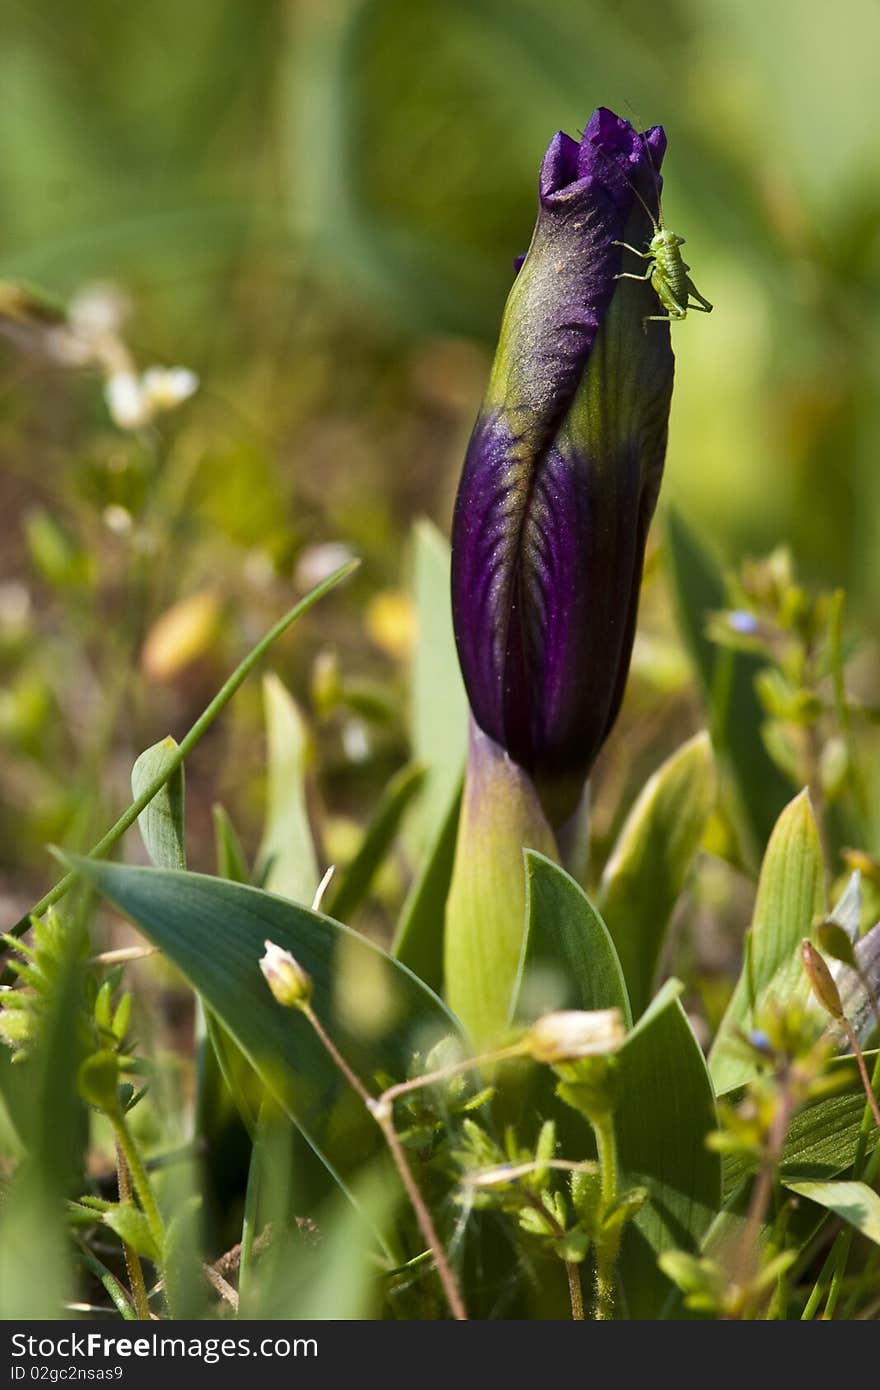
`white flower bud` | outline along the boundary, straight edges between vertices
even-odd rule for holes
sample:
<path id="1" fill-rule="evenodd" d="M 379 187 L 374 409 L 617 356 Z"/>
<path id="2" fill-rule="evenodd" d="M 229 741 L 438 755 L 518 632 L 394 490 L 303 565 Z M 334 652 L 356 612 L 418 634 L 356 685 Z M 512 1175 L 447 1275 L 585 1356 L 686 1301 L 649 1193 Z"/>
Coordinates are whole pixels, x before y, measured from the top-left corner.
<path id="1" fill-rule="evenodd" d="M 313 987 L 312 979 L 291 954 L 276 944 L 265 940 L 265 954 L 259 961 L 260 968 L 276 1000 L 285 1007 L 294 1007 L 303 1008 L 310 1000 Z"/>
<path id="2" fill-rule="evenodd" d="M 621 1046 L 625 1038 L 625 1031 L 620 1010 L 613 1009 L 590 1011 L 572 1010 L 551 1012 L 539 1019 L 531 1028 L 526 1036 L 531 1056 L 538 1062 L 553 1064 L 578 1060 L 582 1058 L 614 1051 Z"/>

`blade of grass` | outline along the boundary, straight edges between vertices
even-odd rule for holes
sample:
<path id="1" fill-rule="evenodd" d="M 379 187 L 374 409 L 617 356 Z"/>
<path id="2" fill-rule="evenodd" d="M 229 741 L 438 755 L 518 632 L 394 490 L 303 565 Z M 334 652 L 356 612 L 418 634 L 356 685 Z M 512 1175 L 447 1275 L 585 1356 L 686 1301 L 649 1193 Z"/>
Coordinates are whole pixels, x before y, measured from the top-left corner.
<path id="1" fill-rule="evenodd" d="M 177 749 L 161 770 L 145 787 L 124 813 L 85 857 L 100 859 L 125 833 L 174 774 L 235 694 L 259 660 L 278 638 L 301 616 L 338 584 L 347 579 L 360 563 L 356 558 L 341 567 L 316 587 L 285 614 L 249 652 L 182 739 Z M 10 929 L 10 934 L 17 937 L 24 934 L 30 926 L 32 917 L 41 915 L 64 896 L 77 881 L 75 873 L 66 873 L 41 900 Z"/>

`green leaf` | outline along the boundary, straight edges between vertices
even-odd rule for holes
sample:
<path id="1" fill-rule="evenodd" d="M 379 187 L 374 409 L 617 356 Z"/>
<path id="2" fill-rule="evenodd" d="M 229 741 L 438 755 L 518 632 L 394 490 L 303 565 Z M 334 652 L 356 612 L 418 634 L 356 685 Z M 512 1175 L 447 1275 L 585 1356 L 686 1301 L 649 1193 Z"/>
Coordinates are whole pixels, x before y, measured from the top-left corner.
<path id="1" fill-rule="evenodd" d="M 748 1030 L 753 1026 L 755 1006 L 760 1004 L 783 971 L 787 973 L 803 938 L 810 936 L 815 918 L 824 914 L 824 871 L 821 846 L 807 791 L 793 799 L 780 816 L 769 842 L 761 870 L 744 967 L 710 1054 L 712 1078 L 719 1094 L 749 1079 L 756 1069 L 748 1054 L 737 1045 L 736 1030 Z"/>
<path id="2" fill-rule="evenodd" d="M 656 1317 L 669 1293 L 669 1284 L 657 1266 L 657 1255 L 675 1247 L 695 1254 L 721 1202 L 721 1166 L 719 1156 L 706 1149 L 706 1135 L 717 1126 L 713 1090 L 705 1062 L 678 997 L 683 986 L 670 979 L 646 1011 L 618 1053 L 616 1127 L 620 1167 L 627 1183 L 647 1188 L 649 1200 L 625 1230 L 620 1260 L 620 1271 L 630 1318 Z"/>
<path id="3" fill-rule="evenodd" d="M 303 1014 L 283 1008 L 273 998 L 258 966 L 267 939 L 290 951 L 314 980 L 314 1011 L 338 1048 L 369 1088 L 377 1072 L 403 1079 L 415 1051 L 426 1051 L 437 1039 L 457 1030 L 457 1024 L 438 998 L 405 968 L 359 934 L 311 910 L 257 889 L 195 874 L 141 869 L 77 858 L 74 867 L 175 963 L 227 1030 L 289 1117 L 298 1125 L 327 1165 L 343 1184 L 381 1142 L 377 1126 L 331 1062 Z M 358 1028 L 341 1013 L 336 985 L 342 954 L 351 978 L 370 982 L 371 993 L 364 987 Z"/>
<path id="4" fill-rule="evenodd" d="M 109 1207 L 102 1215 L 103 1222 L 113 1230 L 125 1244 L 130 1246 L 140 1255 L 154 1263 L 159 1263 L 161 1254 L 156 1245 L 147 1218 L 143 1212 L 131 1202 L 120 1202 Z"/>
<path id="5" fill-rule="evenodd" d="M 427 769 L 426 783 L 413 820 L 412 851 L 418 859 L 436 842 L 460 785 L 466 755 L 468 707 L 456 651 L 451 617 L 449 544 L 431 521 L 422 518 L 413 527 L 413 594 L 416 622 L 416 634 L 412 672 L 411 717 L 413 757 Z"/>
<path id="6" fill-rule="evenodd" d="M 756 866 L 779 813 L 793 790 L 768 754 L 761 733 L 764 715 L 754 688 L 754 677 L 766 664 L 761 658 L 719 647 L 705 635 L 710 615 L 727 606 L 724 578 L 710 554 L 676 510 L 668 508 L 665 519 L 665 551 L 682 637 L 689 651 L 710 719 L 710 730 L 717 760 L 727 775 L 735 797 L 730 813 L 739 831 L 740 849 L 746 863 Z"/>
<path id="7" fill-rule="evenodd" d="M 606 925 L 573 877 L 541 853 L 529 850 L 525 851 L 526 892 L 526 923 L 520 967 L 513 998 L 511 1017 L 528 1024 L 541 1013 L 560 1008 L 591 1010 L 615 1007 L 619 1008 L 628 1027 L 631 1022 L 630 1004 L 620 964 Z"/>
<path id="8" fill-rule="evenodd" d="M 866 1184 L 858 1181 L 809 1182 L 786 1182 L 786 1187 L 793 1192 L 827 1209 L 856 1228 L 863 1235 L 880 1246 L 880 1195 Z"/>
<path id="9" fill-rule="evenodd" d="M 669 920 L 699 846 L 714 803 L 715 783 L 711 743 L 705 732 L 686 743 L 661 766 L 648 781 L 630 813 L 604 871 L 598 902 L 618 953 L 635 1014 L 641 1013 L 650 998 Z"/>
<path id="10" fill-rule="evenodd" d="M 138 817 L 138 824 L 145 847 L 153 863 L 159 868 L 182 869 L 186 867 L 186 858 L 184 832 L 185 805 L 184 768 L 180 763 Z M 131 782 L 133 798 L 137 801 L 145 790 L 166 771 L 169 763 L 176 760 L 179 744 L 169 735 L 140 754 L 132 767 Z"/>
<path id="11" fill-rule="evenodd" d="M 251 882 L 251 875 L 241 843 L 230 817 L 222 805 L 215 804 L 212 811 L 214 826 L 218 876 L 234 882 L 247 883 Z"/>
<path id="12" fill-rule="evenodd" d="M 264 881 L 266 889 L 301 903 L 311 903 L 320 879 L 316 853 L 306 807 L 305 792 L 305 776 L 309 753 L 309 739 L 297 705 L 277 676 L 269 672 L 263 679 L 263 694 L 268 746 L 268 778 L 266 823 L 259 854 L 260 863 L 267 868 Z"/>
<path id="13" fill-rule="evenodd" d="M 392 846 L 405 813 L 424 782 L 425 769 L 418 763 L 405 766 L 389 782 L 355 857 L 335 883 L 331 882 L 327 897 L 327 913 L 347 921 L 365 899 L 373 879 Z"/>
<path id="14" fill-rule="evenodd" d="M 839 1085 L 834 1093 L 812 1102 L 796 1113 L 789 1127 L 779 1167 L 780 1174 L 786 1180 L 829 1180 L 851 1167 L 856 1156 L 865 1114 L 865 1096 L 856 1060 L 851 1055 L 831 1059 L 830 1070 Z M 750 1171 L 748 1163 L 738 1156 L 726 1155 L 724 1162 L 725 1200 L 733 1194 Z M 872 1124 L 865 1133 L 865 1152 L 873 1151 L 880 1139 L 876 1129 Z M 736 1105 L 744 1095 L 743 1087 L 725 1095 L 724 1099 Z M 865 1053 L 869 1066 L 876 1053 Z"/>
<path id="15" fill-rule="evenodd" d="M 445 817 L 440 824 L 423 860 L 421 872 L 414 882 L 404 904 L 391 953 L 438 993 L 441 989 L 443 976 L 443 939 L 446 902 L 452 875 L 458 824 L 461 806 L 462 791 L 460 783 L 456 788 Z"/>

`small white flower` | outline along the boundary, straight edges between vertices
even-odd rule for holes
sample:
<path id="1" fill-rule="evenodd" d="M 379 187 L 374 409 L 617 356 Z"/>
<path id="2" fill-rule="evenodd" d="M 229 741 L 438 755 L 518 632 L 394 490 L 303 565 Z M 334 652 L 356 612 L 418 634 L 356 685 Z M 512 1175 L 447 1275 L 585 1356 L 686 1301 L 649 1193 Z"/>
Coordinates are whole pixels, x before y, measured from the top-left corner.
<path id="1" fill-rule="evenodd" d="M 0 627 L 15 631 L 22 631 L 26 628 L 31 608 L 30 594 L 25 585 L 17 581 L 8 581 L 0 585 Z"/>
<path id="2" fill-rule="evenodd" d="M 298 588 L 308 590 L 320 583 L 353 558 L 353 551 L 345 544 L 338 542 L 329 542 L 307 547 L 299 557 L 294 576 L 294 580 Z"/>
<path id="3" fill-rule="evenodd" d="M 366 726 L 358 719 L 349 719 L 344 724 L 341 731 L 342 744 L 348 759 L 353 763 L 362 763 L 368 759 L 370 752 L 370 743 Z"/>
<path id="4" fill-rule="evenodd" d="M 119 371 L 110 375 L 105 382 L 105 397 L 111 417 L 118 427 L 125 430 L 134 430 L 142 428 L 149 420 L 150 414 L 140 381 L 133 372 Z"/>
<path id="5" fill-rule="evenodd" d="M 194 372 L 187 368 L 179 366 L 171 368 L 153 366 L 144 371 L 141 380 L 142 391 L 151 414 L 169 411 L 186 401 L 195 393 L 199 385 L 199 378 Z"/>
<path id="6" fill-rule="evenodd" d="M 129 534 L 133 526 L 133 519 L 131 513 L 124 507 L 118 504 L 110 504 L 103 509 L 102 518 L 104 525 L 113 533 L 120 536 Z"/>
<path id="7" fill-rule="evenodd" d="M 527 1035 L 531 1056 L 537 1061 L 551 1064 L 575 1060 L 614 1051 L 626 1040 L 622 1016 L 617 1008 L 607 1010 L 585 1011 L 577 1010 L 557 1011 L 545 1015 L 532 1026 Z"/>
<path id="8" fill-rule="evenodd" d="M 130 302 L 117 286 L 108 282 L 96 282 L 85 286 L 77 292 L 69 304 L 67 316 L 70 328 L 76 335 L 90 343 L 109 336 L 117 336 L 130 312 Z"/>

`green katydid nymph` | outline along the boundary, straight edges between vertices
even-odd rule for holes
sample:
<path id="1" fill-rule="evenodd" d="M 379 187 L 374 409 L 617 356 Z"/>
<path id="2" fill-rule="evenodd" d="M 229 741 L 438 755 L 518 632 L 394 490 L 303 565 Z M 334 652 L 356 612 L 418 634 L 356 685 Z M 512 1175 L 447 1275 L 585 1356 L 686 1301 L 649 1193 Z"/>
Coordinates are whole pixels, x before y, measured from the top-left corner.
<path id="1" fill-rule="evenodd" d="M 712 311 L 713 305 L 698 291 L 689 275 L 690 266 L 684 261 L 680 249 L 686 239 L 664 227 L 661 199 L 655 171 L 654 173 L 658 210 L 656 218 L 648 204 L 632 184 L 632 190 L 647 213 L 653 226 L 653 234 L 645 251 L 623 241 L 612 242 L 648 262 L 643 274 L 622 271 L 615 278 L 627 278 L 639 281 L 649 281 L 666 313 L 645 316 L 645 322 L 679 320 L 686 318 L 689 309 L 707 313 Z M 650 148 L 643 135 L 644 144 L 650 161 Z"/>

